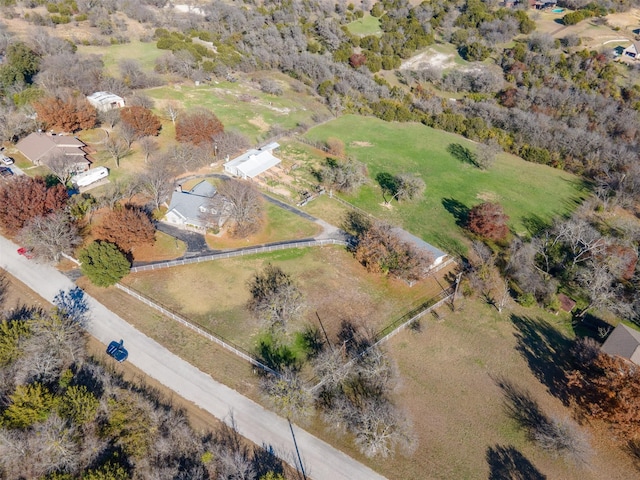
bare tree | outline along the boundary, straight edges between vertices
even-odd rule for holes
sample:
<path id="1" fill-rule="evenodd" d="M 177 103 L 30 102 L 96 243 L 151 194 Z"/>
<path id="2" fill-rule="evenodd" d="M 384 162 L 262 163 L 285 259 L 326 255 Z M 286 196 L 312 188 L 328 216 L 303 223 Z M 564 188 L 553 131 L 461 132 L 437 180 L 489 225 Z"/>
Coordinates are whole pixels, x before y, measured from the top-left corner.
<path id="1" fill-rule="evenodd" d="M 593 453 L 587 436 L 574 422 L 567 418 L 551 417 L 537 427 L 533 433 L 533 437 L 538 445 L 542 448 L 551 452 L 555 455 L 562 456 L 569 459 L 582 466 L 587 465 Z"/>
<path id="2" fill-rule="evenodd" d="M 145 163 L 149 163 L 148 162 L 150 155 L 158 151 L 159 147 L 158 141 L 154 138 L 150 136 L 144 136 L 140 138 L 138 142 L 140 146 L 141 150 L 144 155 L 144 159 Z"/>
<path id="3" fill-rule="evenodd" d="M 305 303 L 302 294 L 291 277 L 280 268 L 271 264 L 267 264 L 263 271 L 257 273 L 249 282 L 249 289 L 251 297 L 246 307 L 270 329 L 277 332 L 286 331 L 288 324 L 301 315 L 305 307 Z"/>
<path id="4" fill-rule="evenodd" d="M 129 146 L 125 140 L 117 136 L 111 135 L 104 143 L 105 150 L 109 153 L 116 163 L 116 167 L 120 167 L 120 160 L 127 155 L 130 151 Z"/>
<path id="5" fill-rule="evenodd" d="M 164 109 L 166 115 L 171 121 L 174 126 L 179 115 L 181 111 L 180 105 L 175 101 L 168 101 Z"/>
<path id="6" fill-rule="evenodd" d="M 118 137 L 126 143 L 127 149 L 130 149 L 133 142 L 138 136 L 136 129 L 133 125 L 125 121 L 121 121 L 118 125 L 116 129 L 117 129 Z"/>
<path id="7" fill-rule="evenodd" d="M 287 367 L 279 376 L 272 375 L 265 377 L 262 383 L 262 387 L 268 398 L 279 414 L 290 420 L 300 421 L 308 417 L 312 412 L 312 397 L 297 373 Z"/>
<path id="8" fill-rule="evenodd" d="M 262 196 L 254 184 L 246 180 L 230 179 L 223 182 L 219 188 L 219 193 L 228 200 L 231 205 L 231 210 L 230 215 L 234 223 L 232 232 L 234 236 L 241 237 L 247 236 L 258 231 L 262 222 L 263 210 Z"/>
<path id="9" fill-rule="evenodd" d="M 67 185 L 76 170 L 76 167 L 71 159 L 58 149 L 46 156 L 42 163 L 47 166 L 52 173 L 63 185 Z"/>
<path id="10" fill-rule="evenodd" d="M 485 170 L 491 167 L 494 162 L 496 157 L 502 150 L 499 144 L 493 138 L 484 143 L 479 144 L 476 153 L 475 159 L 476 163 L 480 168 Z"/>
<path id="11" fill-rule="evenodd" d="M 168 199 L 173 189 L 173 174 L 166 163 L 159 160 L 150 162 L 147 168 L 140 178 L 140 182 L 142 190 L 150 199 L 156 210 Z"/>
<path id="12" fill-rule="evenodd" d="M 62 253 L 71 254 L 76 247 L 81 244 L 82 240 L 75 222 L 66 212 L 59 211 L 46 216 L 37 216 L 29 220 L 19 234 L 20 241 L 26 246 L 32 249 L 37 256 L 44 259 L 58 262 Z"/>

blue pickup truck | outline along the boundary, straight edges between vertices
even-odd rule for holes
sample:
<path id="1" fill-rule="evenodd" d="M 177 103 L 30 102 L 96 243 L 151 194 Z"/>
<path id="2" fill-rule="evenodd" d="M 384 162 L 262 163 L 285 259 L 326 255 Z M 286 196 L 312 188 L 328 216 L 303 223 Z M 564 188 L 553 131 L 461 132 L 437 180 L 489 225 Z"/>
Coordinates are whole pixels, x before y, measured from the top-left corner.
<path id="1" fill-rule="evenodd" d="M 106 353 L 119 362 L 122 362 L 126 360 L 128 356 L 128 352 L 123 346 L 123 340 L 118 341 L 112 341 L 107 348 Z"/>

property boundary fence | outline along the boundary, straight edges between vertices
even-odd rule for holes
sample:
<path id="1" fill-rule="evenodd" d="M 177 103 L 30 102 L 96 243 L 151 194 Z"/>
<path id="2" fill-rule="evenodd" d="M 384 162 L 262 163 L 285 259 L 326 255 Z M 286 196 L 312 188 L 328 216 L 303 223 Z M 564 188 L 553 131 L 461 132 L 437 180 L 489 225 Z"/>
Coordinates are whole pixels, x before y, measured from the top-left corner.
<path id="1" fill-rule="evenodd" d="M 329 245 L 341 245 L 346 246 L 347 242 L 335 239 L 321 239 L 319 240 L 302 240 L 302 241 L 261 246 L 243 249 L 228 251 L 190 258 L 186 258 L 133 267 L 129 270 L 133 273 L 172 267 L 215 260 L 224 259 L 246 255 L 276 251 L 295 248 L 300 248 Z"/>
<path id="2" fill-rule="evenodd" d="M 271 374 L 279 376 L 277 372 L 261 362 L 251 354 L 239 346 L 193 323 L 167 308 L 157 304 L 142 294 L 117 282 L 116 286 L 124 292 L 151 307 L 159 311 L 166 316 L 201 335 L 254 365 Z"/>

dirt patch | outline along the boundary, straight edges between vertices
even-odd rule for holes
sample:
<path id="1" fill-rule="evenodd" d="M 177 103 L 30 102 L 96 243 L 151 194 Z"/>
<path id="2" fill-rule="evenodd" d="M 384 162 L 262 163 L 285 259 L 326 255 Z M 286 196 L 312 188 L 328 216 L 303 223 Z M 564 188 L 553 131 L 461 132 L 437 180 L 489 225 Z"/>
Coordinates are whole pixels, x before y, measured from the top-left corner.
<path id="1" fill-rule="evenodd" d="M 497 202 L 500 200 L 500 196 L 493 192 L 479 192 L 476 196 L 476 198 L 485 202 Z"/>
<path id="2" fill-rule="evenodd" d="M 353 141 L 352 143 L 351 141 L 351 146 L 358 147 L 371 147 L 375 146 L 371 143 L 366 141 Z"/>
<path id="3" fill-rule="evenodd" d="M 418 70 L 430 68 L 442 70 L 453 67 L 455 66 L 454 55 L 441 53 L 431 49 L 428 50 L 420 54 L 414 56 L 402 63 L 400 70 Z"/>
<path id="4" fill-rule="evenodd" d="M 248 120 L 248 123 L 257 127 L 261 132 L 265 132 L 269 130 L 270 126 L 263 118 L 262 116 L 258 115 Z"/>

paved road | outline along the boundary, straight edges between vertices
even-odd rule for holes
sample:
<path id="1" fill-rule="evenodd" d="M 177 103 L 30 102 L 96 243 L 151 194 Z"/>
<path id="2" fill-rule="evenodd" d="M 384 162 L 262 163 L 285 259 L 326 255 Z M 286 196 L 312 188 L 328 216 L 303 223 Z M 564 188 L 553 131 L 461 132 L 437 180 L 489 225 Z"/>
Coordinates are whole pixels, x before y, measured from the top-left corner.
<path id="1" fill-rule="evenodd" d="M 124 339 L 125 345 L 129 351 L 129 361 L 150 376 L 220 419 L 225 420 L 233 413 L 239 433 L 258 445 L 271 446 L 283 460 L 293 463 L 294 449 L 290 428 L 286 421 L 252 401 L 214 380 L 209 376 L 171 353 L 159 344 L 137 330 L 92 298 L 87 297 L 91 310 L 91 320 L 88 326 L 89 332 L 105 345 L 112 340 Z M 301 429 L 294 426 L 295 434 L 308 477 L 317 480 L 385 480 L 382 476 Z M 25 258 L 15 253 L 18 246 L 0 236 L 0 266 L 50 302 L 60 290 L 65 290 L 75 287 L 72 281 L 52 267 Z"/>

